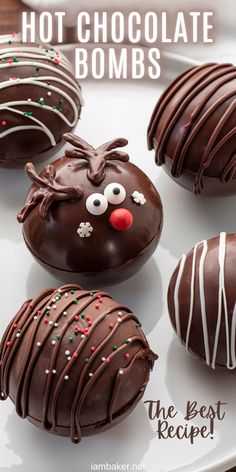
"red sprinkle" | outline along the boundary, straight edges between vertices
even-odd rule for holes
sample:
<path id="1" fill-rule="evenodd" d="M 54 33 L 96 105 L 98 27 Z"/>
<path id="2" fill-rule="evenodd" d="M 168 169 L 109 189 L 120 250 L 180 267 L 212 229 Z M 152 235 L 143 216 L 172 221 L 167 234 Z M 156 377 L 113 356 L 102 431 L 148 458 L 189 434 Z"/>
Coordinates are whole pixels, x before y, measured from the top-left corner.
<path id="1" fill-rule="evenodd" d="M 78 330 L 80 333 L 80 329 L 79 326 L 75 325 L 77 326 L 74 326 L 74 330 Z"/>
<path id="2" fill-rule="evenodd" d="M 18 326 L 18 324 L 16 323 L 15 324 L 14 322 L 13 327 L 15 330 Z"/>
<path id="3" fill-rule="evenodd" d="M 78 353 L 76 352 L 74 352 L 72 356 L 74 357 L 72 358 L 77 358 L 78 357 Z"/>
<path id="4" fill-rule="evenodd" d="M 97 309 L 99 309 L 99 304 L 96 304 L 95 307 Z"/>
<path id="5" fill-rule="evenodd" d="M 8 348 L 11 344 L 11 342 L 9 340 L 7 343 L 6 341 L 6 345 Z"/>
<path id="6" fill-rule="evenodd" d="M 91 319 L 90 315 L 87 315 L 86 318 L 87 322 L 88 321 Z"/>
<path id="7" fill-rule="evenodd" d="M 38 310 L 37 313 L 39 315 L 43 314 L 42 313 L 41 310 Z"/>
<path id="8" fill-rule="evenodd" d="M 31 302 L 29 305 L 30 308 L 33 308 L 33 304 Z"/>
<path id="9" fill-rule="evenodd" d="M 45 325 L 46 324 L 48 324 L 48 319 L 46 317 L 44 320 Z"/>
<path id="10" fill-rule="evenodd" d="M 89 331 L 87 327 L 83 330 L 86 332 L 88 332 Z"/>
<path id="11" fill-rule="evenodd" d="M 112 329 L 114 328 L 114 324 L 112 323 L 110 323 L 109 328 Z"/>
<path id="12" fill-rule="evenodd" d="M 103 303 L 103 302 L 102 298 L 99 298 L 99 303 Z"/>
<path id="13" fill-rule="evenodd" d="M 87 338 L 89 336 L 89 332 L 86 332 L 84 333 Z"/>
<path id="14" fill-rule="evenodd" d="M 14 63 L 13 62 L 13 60 L 11 59 L 9 59 L 6 61 L 10 64 Z"/>
<path id="15" fill-rule="evenodd" d="M 96 350 L 95 346 L 92 346 L 90 349 L 91 352 L 94 352 Z"/>
<path id="16" fill-rule="evenodd" d="M 125 359 L 128 359 L 130 356 L 127 352 L 124 356 Z"/>
<path id="17" fill-rule="evenodd" d="M 1 123 L 2 126 L 5 127 L 7 126 L 7 123 L 4 119 Z"/>
<path id="18" fill-rule="evenodd" d="M 79 316 L 77 315 L 75 315 L 74 318 L 75 321 L 78 321 L 79 320 Z"/>
<path id="19" fill-rule="evenodd" d="M 59 64 L 60 63 L 60 59 L 58 58 L 54 58 L 53 61 L 55 64 Z"/>
<path id="20" fill-rule="evenodd" d="M 92 320 L 91 322 L 90 320 L 88 323 L 88 326 L 92 326 L 93 324 Z"/>
<path id="21" fill-rule="evenodd" d="M 110 358 L 106 358 L 105 361 L 107 363 L 111 362 L 110 361 Z"/>
<path id="22" fill-rule="evenodd" d="M 98 299 L 101 299 L 102 297 L 99 293 L 97 296 Z"/>

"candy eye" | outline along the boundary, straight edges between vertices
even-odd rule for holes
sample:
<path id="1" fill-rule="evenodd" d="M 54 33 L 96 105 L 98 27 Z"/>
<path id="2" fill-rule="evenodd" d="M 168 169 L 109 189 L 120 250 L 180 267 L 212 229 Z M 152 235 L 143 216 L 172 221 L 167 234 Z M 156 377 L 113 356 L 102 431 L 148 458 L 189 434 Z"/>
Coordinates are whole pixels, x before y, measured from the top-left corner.
<path id="1" fill-rule="evenodd" d="M 102 194 L 98 193 L 94 193 L 87 198 L 86 203 L 86 207 L 89 213 L 93 214 L 94 215 L 100 215 L 106 212 L 108 205 L 107 198 Z"/>
<path id="2" fill-rule="evenodd" d="M 126 196 L 126 192 L 124 187 L 120 184 L 116 183 L 112 183 L 108 185 L 107 186 L 104 191 L 104 194 L 110 204 L 116 205 L 122 203 L 124 200 Z"/>

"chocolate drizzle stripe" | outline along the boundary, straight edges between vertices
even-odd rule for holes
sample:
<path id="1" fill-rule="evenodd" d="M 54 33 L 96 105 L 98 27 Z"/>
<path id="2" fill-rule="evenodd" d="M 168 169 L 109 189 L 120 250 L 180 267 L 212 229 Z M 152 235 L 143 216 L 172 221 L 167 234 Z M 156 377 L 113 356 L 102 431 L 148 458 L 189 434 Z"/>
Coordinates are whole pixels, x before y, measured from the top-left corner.
<path id="1" fill-rule="evenodd" d="M 164 127 L 160 134 L 159 139 L 159 143 L 157 153 L 157 159 L 158 165 L 164 164 L 164 157 L 166 144 L 169 136 L 175 125 L 182 114 L 186 108 L 197 95 L 202 92 L 205 88 L 213 83 L 219 79 L 223 76 L 231 73 L 231 69 L 228 65 L 225 71 L 221 69 L 226 66 L 218 65 L 214 65 L 212 69 L 196 79 L 195 83 L 191 83 L 188 88 L 186 86 L 185 96 L 181 97 L 181 101 L 177 101 L 175 107 L 173 107 L 169 117 L 168 118 L 168 125 Z M 206 103 L 208 99 L 204 101 Z"/>
<path id="2" fill-rule="evenodd" d="M 118 370 L 114 384 L 114 386 L 109 406 L 108 417 L 111 424 L 112 422 L 113 416 L 116 404 L 119 394 L 121 388 L 127 375 L 128 375 L 136 359 L 141 357 L 147 357 L 149 353 L 151 359 L 154 353 L 150 350 L 152 349 L 147 348 L 147 349 L 140 351 L 137 352 L 131 360 L 127 367 L 122 368 L 123 373 L 121 375 L 119 370 Z M 140 396 L 140 391 L 138 394 L 138 399 Z M 151 369 L 153 366 L 153 362 L 152 360 Z M 153 358 L 156 358 L 155 354 Z M 145 384 L 144 387 L 145 389 Z"/>
<path id="3" fill-rule="evenodd" d="M 62 331 L 60 333 L 60 339 L 57 344 L 53 349 L 53 353 L 50 361 L 49 372 L 46 385 L 46 389 L 44 397 L 43 417 L 42 420 L 43 427 L 46 429 L 48 428 L 47 423 L 47 418 L 49 405 L 50 395 L 50 389 L 52 381 L 52 372 L 53 368 L 56 364 L 57 358 L 59 351 L 63 338 L 71 324 L 74 322 L 74 313 L 71 317 L 63 327 Z M 94 298 L 89 295 L 87 291 L 81 295 L 82 296 L 77 297 L 78 301 L 85 297 L 90 297 L 85 302 L 80 308 L 78 315 L 84 311 L 88 306 L 94 302 Z M 85 342 L 81 341 L 78 347 L 81 347 L 82 344 L 85 345 Z M 72 300 L 69 306 L 73 306 L 73 300 Z M 59 319 L 62 317 L 60 312 Z M 101 294 L 103 292 L 95 292 Z M 103 293 L 103 296 L 108 295 Z M 84 339 L 87 340 L 87 338 Z M 91 329 L 90 332 L 91 334 Z"/>
<path id="4" fill-rule="evenodd" d="M 8 340 L 10 334 L 13 329 L 13 324 L 18 322 L 21 318 L 21 317 L 27 309 L 29 304 L 32 300 L 30 299 L 25 302 L 20 309 L 16 315 L 11 321 L 8 326 L 1 341 L 0 350 L 0 400 L 4 400 L 8 397 L 7 396 L 2 390 L 3 381 L 2 377 L 4 363 L 3 360 L 3 354 L 5 354 L 7 338 Z"/>
<path id="5" fill-rule="evenodd" d="M 41 294 L 33 303 L 33 308 L 29 305 L 27 310 L 22 314 L 26 316 L 22 325 L 20 322 L 21 321 L 19 318 L 19 329 L 21 329 L 21 334 L 19 338 L 14 338 L 14 333 L 12 333 L 10 340 L 11 343 L 15 341 L 11 346 L 9 346 L 3 355 L 2 361 L 3 365 L 2 378 L 2 386 L 6 395 L 8 396 L 8 387 L 9 375 L 11 363 L 14 358 L 14 356 L 23 337 L 25 330 L 24 324 L 30 325 L 31 322 L 37 310 L 41 309 L 42 298 L 43 300 L 48 292 Z M 29 316 L 32 310 L 33 309 L 32 317 Z"/>
<path id="6" fill-rule="evenodd" d="M 81 428 L 79 422 L 79 417 L 82 406 L 85 399 L 94 383 L 98 378 L 105 368 L 108 368 L 108 364 L 104 362 L 97 368 L 92 377 L 88 381 L 83 390 L 81 395 L 81 384 L 80 386 L 81 380 L 79 383 L 72 408 L 71 415 L 71 440 L 76 443 L 81 440 Z M 109 356 L 111 362 L 113 359 L 115 357 L 125 349 L 127 348 L 127 344 L 123 344 L 114 352 Z M 141 337 L 135 335 L 135 341 L 139 341 L 147 347 L 146 341 Z"/>
<path id="7" fill-rule="evenodd" d="M 26 417 L 28 413 L 28 396 L 30 384 L 30 378 L 32 374 L 36 361 L 39 355 L 41 349 L 42 349 L 46 342 L 53 332 L 55 328 L 52 326 L 41 340 L 41 346 L 36 349 L 29 363 L 30 364 L 26 364 L 26 369 L 24 373 L 22 393 L 19 392 L 19 396 L 23 404 L 23 413 L 19 416 Z M 73 306 L 73 299 L 68 302 L 65 298 L 66 303 L 62 304 L 60 300 L 60 310 L 58 314 L 54 320 L 57 323 L 61 319 L 63 311 Z M 88 291 L 82 291 L 81 296 L 77 297 L 79 301 L 80 300 L 85 297 L 89 297 L 89 304 L 87 301 L 84 305 L 84 308 L 89 305 L 91 298 Z M 73 314 L 66 324 L 69 327 L 74 321 L 74 316 Z M 43 413 L 44 420 L 46 425 L 47 420 L 45 415 L 48 409 L 47 403 L 44 407 L 45 414 Z M 58 350 L 55 345 L 53 348 L 53 357 L 54 355 L 54 349 L 56 349 L 56 354 L 58 354 Z M 35 343 L 36 336 L 36 332 L 32 343 Z M 60 347 L 61 340 L 57 341 L 57 343 Z M 49 374 L 50 382 L 51 380 L 51 371 Z M 44 401 L 47 402 L 47 397 Z"/>
<path id="8" fill-rule="evenodd" d="M 178 177 L 181 175 L 183 168 L 183 163 L 186 155 L 193 140 L 198 133 L 199 131 L 207 121 L 211 115 L 212 114 L 217 110 L 217 108 L 230 98 L 235 95 L 235 91 L 230 91 L 230 92 L 216 101 L 203 115 L 195 125 L 186 141 L 181 151 L 178 161 L 177 169 L 176 174 L 172 168 L 172 175 Z M 228 81 L 224 81 L 222 85 L 227 82 Z M 236 77 L 235 73 L 234 76 Z"/>
<path id="9" fill-rule="evenodd" d="M 171 85 L 171 89 L 167 88 L 162 95 L 157 103 L 152 115 L 148 129 L 148 147 L 150 151 L 153 147 L 152 141 L 154 132 L 160 118 L 165 108 L 168 103 L 179 89 L 190 79 L 196 74 L 196 68 L 194 67 L 178 76 L 175 80 Z M 201 66 L 198 70 L 204 70 L 210 66 L 214 66 L 216 64 L 212 63 L 213 64 L 205 64 Z"/>
<path id="10" fill-rule="evenodd" d="M 221 178 L 223 183 L 227 183 L 231 181 L 233 178 L 235 172 L 236 162 L 236 154 L 233 154 L 230 161 L 227 164 L 224 169 L 222 173 L 222 177 Z"/>
<path id="11" fill-rule="evenodd" d="M 51 403 L 52 405 L 52 426 L 54 429 L 57 421 L 56 416 L 56 411 L 57 401 L 60 394 L 60 390 L 63 384 L 64 380 L 64 376 L 68 374 L 73 366 L 76 359 L 71 358 L 70 364 L 66 365 L 62 372 L 60 377 L 55 388 Z M 105 319 L 107 315 L 112 314 L 122 309 L 129 313 L 126 315 L 122 318 L 130 319 L 130 317 L 136 320 L 135 315 L 134 316 L 126 306 L 117 305 L 105 311 L 94 323 L 90 332 L 90 336 L 100 323 Z M 98 354 L 102 349 L 104 345 L 102 342 L 96 350 L 90 357 L 90 364 L 95 359 Z M 82 341 L 74 352 L 78 354 L 82 351 L 86 344 L 88 339 L 84 338 L 84 340 Z M 116 324 L 111 332 L 108 337 L 104 339 L 108 342 L 113 335 L 120 323 L 116 323 Z M 81 373 L 80 377 L 80 381 L 79 385 L 80 385 L 85 375 L 86 371 L 85 372 L 86 364 Z"/>

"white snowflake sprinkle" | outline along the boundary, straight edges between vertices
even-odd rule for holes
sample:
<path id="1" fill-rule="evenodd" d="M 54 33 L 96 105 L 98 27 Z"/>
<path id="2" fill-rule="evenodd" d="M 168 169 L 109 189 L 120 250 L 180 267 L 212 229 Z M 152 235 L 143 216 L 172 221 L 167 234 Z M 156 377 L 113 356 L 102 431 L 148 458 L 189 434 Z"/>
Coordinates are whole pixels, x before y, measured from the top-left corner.
<path id="1" fill-rule="evenodd" d="M 52 374 L 56 374 L 56 369 L 53 369 L 52 372 Z"/>
<path id="2" fill-rule="evenodd" d="M 65 298 L 68 298 L 68 293 L 65 293 L 64 297 L 65 295 Z"/>
<path id="3" fill-rule="evenodd" d="M 54 323 L 54 327 L 58 327 L 58 323 Z"/>
<path id="4" fill-rule="evenodd" d="M 63 314 L 63 316 L 67 316 L 67 311 L 64 311 Z"/>
<path id="5" fill-rule="evenodd" d="M 78 235 L 82 238 L 86 237 L 90 237 L 92 232 L 93 232 L 93 228 L 91 224 L 88 222 L 81 222 L 78 229 L 77 230 Z"/>
<path id="6" fill-rule="evenodd" d="M 49 370 L 47 370 L 49 369 L 45 370 L 45 374 L 48 375 L 49 374 Z"/>
<path id="7" fill-rule="evenodd" d="M 53 344 L 51 345 L 53 345 L 57 344 L 56 343 L 55 339 L 54 341 L 53 339 L 51 343 Z"/>
<path id="8" fill-rule="evenodd" d="M 53 325 L 53 321 L 49 321 L 49 325 Z"/>
<path id="9" fill-rule="evenodd" d="M 125 372 L 121 369 L 119 371 L 120 376 L 121 375 Z"/>
<path id="10" fill-rule="evenodd" d="M 37 347 L 40 347 L 41 346 L 41 342 L 37 342 Z"/>
<path id="11" fill-rule="evenodd" d="M 64 379 L 67 380 L 69 379 L 69 376 L 67 375 L 65 375 Z"/>
<path id="12" fill-rule="evenodd" d="M 89 377 L 92 377 L 93 375 L 93 373 L 91 371 L 89 374 Z"/>
<path id="13" fill-rule="evenodd" d="M 134 202 L 138 204 L 139 205 L 144 205 L 146 202 L 146 200 L 143 194 L 137 191 L 134 191 L 131 196 Z"/>
<path id="14" fill-rule="evenodd" d="M 70 351 L 68 350 L 66 350 L 65 353 L 66 356 L 69 356 L 70 355 Z"/>

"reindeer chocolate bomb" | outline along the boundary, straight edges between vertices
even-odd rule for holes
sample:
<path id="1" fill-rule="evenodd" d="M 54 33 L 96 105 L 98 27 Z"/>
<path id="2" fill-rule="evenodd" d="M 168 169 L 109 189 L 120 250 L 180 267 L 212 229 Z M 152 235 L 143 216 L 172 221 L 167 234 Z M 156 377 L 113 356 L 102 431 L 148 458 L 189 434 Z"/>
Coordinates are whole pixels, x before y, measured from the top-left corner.
<path id="1" fill-rule="evenodd" d="M 56 49 L 48 45 L 30 44 L 22 44 L 20 35 L 13 34 L 0 36 L 0 164 L 13 163 L 21 160 L 25 161 L 53 149 L 62 139 L 63 133 L 71 131 L 77 123 L 80 115 L 82 102 L 81 89 L 73 75 L 73 68 L 67 58 Z"/>
<path id="2" fill-rule="evenodd" d="M 65 134 L 64 139 L 75 147 L 66 151 L 64 157 L 45 167 L 41 174 L 37 175 L 33 164 L 26 164 L 26 171 L 33 183 L 26 200 L 24 208 L 18 213 L 18 221 L 23 224 L 23 234 L 26 244 L 33 255 L 47 270 L 60 279 L 66 281 L 72 278 L 86 283 L 90 281 L 109 284 L 117 283 L 135 274 L 153 253 L 157 246 L 161 234 L 163 218 L 162 204 L 158 193 L 149 178 L 137 167 L 129 162 L 128 153 L 115 149 L 127 145 L 127 139 L 115 139 L 95 149 L 82 139 L 71 134 Z"/>

